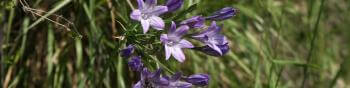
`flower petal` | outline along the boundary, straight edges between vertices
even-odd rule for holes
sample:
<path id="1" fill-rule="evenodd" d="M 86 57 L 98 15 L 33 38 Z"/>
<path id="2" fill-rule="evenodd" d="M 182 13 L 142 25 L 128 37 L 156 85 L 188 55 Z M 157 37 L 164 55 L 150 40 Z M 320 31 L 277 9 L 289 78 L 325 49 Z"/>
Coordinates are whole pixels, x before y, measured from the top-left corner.
<path id="1" fill-rule="evenodd" d="M 157 4 L 157 0 L 145 0 L 145 3 L 149 6 L 155 6 Z"/>
<path id="2" fill-rule="evenodd" d="M 141 23 L 143 30 L 144 35 L 149 29 L 150 25 L 150 24 L 148 20 L 141 19 Z"/>
<path id="3" fill-rule="evenodd" d="M 192 84 L 187 82 L 179 81 L 174 82 L 170 83 L 169 88 L 192 88 Z"/>
<path id="4" fill-rule="evenodd" d="M 150 25 L 155 29 L 159 30 L 163 30 L 163 29 L 165 25 L 165 24 L 162 18 L 161 18 L 157 16 L 153 16 L 149 18 Z"/>
<path id="5" fill-rule="evenodd" d="M 176 29 L 176 25 L 174 21 L 173 20 L 169 31 L 168 34 L 174 33 Z"/>
<path id="6" fill-rule="evenodd" d="M 225 36 L 220 34 L 215 35 L 212 36 L 213 38 L 214 39 L 208 42 L 215 42 L 216 45 L 222 45 L 228 43 L 228 42 Z"/>
<path id="7" fill-rule="evenodd" d="M 191 42 L 188 41 L 183 39 L 183 41 L 182 39 L 179 43 L 179 46 L 182 48 L 193 48 L 194 47 Z"/>
<path id="8" fill-rule="evenodd" d="M 171 33 L 179 37 L 184 36 L 182 35 L 186 34 L 189 29 L 189 26 L 185 25 L 183 25 L 181 26 L 174 31 L 176 32 Z"/>
<path id="9" fill-rule="evenodd" d="M 166 43 L 167 43 L 169 39 L 167 35 L 168 34 L 162 34 L 160 37 L 160 41 L 165 44 Z"/>
<path id="10" fill-rule="evenodd" d="M 153 15 L 158 16 L 168 11 L 168 8 L 165 6 L 155 6 L 148 11 L 147 12 Z"/>
<path id="11" fill-rule="evenodd" d="M 137 0 L 138 6 L 139 9 L 143 9 L 145 6 L 145 4 L 143 0 Z"/>
<path id="12" fill-rule="evenodd" d="M 210 24 L 212 25 L 208 27 L 208 29 L 201 32 L 196 35 L 192 36 L 193 37 L 204 37 L 206 34 L 208 37 L 212 37 L 211 36 L 216 34 L 220 32 L 221 28 L 217 26 L 215 21 L 214 21 Z"/>
<path id="13" fill-rule="evenodd" d="M 179 61 L 180 62 L 184 62 L 185 58 L 185 56 L 182 50 L 180 49 L 182 48 L 174 48 L 170 49 L 173 50 L 171 52 L 175 59 Z"/>
<path id="14" fill-rule="evenodd" d="M 207 45 L 216 51 L 221 55 L 222 55 L 222 51 L 221 50 L 217 45 L 210 43 L 211 44 L 207 44 Z"/>
<path id="15" fill-rule="evenodd" d="M 131 15 L 130 13 L 130 18 L 134 20 L 140 21 L 141 19 L 141 14 L 140 10 L 137 9 L 137 10 L 132 11 Z"/>
<path id="16" fill-rule="evenodd" d="M 169 59 L 171 55 L 172 51 L 171 49 L 173 48 L 166 45 L 164 45 L 165 47 L 166 60 L 170 60 Z"/>

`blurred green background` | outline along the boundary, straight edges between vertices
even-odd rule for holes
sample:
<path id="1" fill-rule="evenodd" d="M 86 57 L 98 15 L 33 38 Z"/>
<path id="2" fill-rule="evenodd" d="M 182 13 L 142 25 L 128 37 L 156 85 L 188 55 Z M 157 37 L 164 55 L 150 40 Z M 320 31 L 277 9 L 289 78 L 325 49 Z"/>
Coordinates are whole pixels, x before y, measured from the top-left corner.
<path id="1" fill-rule="evenodd" d="M 350 78 L 350 50 L 350 0 L 344 0 L 185 0 L 185 3 L 179 12 L 183 11 L 196 3 L 196 8 L 191 12 L 186 14 L 186 18 L 197 15 L 206 16 L 219 9 L 229 6 L 237 8 L 241 11 L 234 17 L 228 20 L 218 22 L 223 28 L 223 32 L 229 39 L 231 50 L 224 57 L 212 57 L 196 51 L 186 50 L 186 60 L 183 64 L 172 60 L 166 61 L 162 58 L 157 59 L 171 71 L 180 71 L 187 75 L 199 73 L 208 73 L 211 77 L 208 88 L 350 88 Z M 100 0 L 0 0 L 0 34 L 1 44 L 0 86 L 12 88 L 59 88 L 63 87 L 84 88 L 88 87 L 95 88 L 129 88 L 139 80 L 137 73 L 130 70 L 127 65 L 127 59 L 120 58 L 118 54 L 121 49 L 125 47 L 125 40 L 130 39 L 123 35 L 124 30 L 132 29 L 137 22 L 131 21 L 129 17 L 131 10 L 130 5 L 137 7 L 136 0 Z M 159 4 L 164 4 L 165 0 L 159 0 Z M 169 17 L 177 14 L 173 13 L 163 17 Z M 146 59 L 149 64 L 156 63 Z"/>

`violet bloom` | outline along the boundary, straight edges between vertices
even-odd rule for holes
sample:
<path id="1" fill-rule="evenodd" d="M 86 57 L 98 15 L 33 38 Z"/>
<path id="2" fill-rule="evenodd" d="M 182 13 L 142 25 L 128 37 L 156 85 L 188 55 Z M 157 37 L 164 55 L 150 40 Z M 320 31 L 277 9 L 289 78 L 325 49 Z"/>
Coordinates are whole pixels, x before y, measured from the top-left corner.
<path id="1" fill-rule="evenodd" d="M 122 54 L 120 55 L 124 58 L 127 58 L 131 56 L 134 51 L 134 46 L 133 45 L 129 45 L 124 49 L 122 49 L 120 53 Z"/>
<path id="2" fill-rule="evenodd" d="M 133 87 L 134 88 L 166 88 L 164 87 L 169 85 L 169 81 L 166 79 L 162 77 L 160 77 L 161 73 L 161 69 L 159 69 L 155 72 L 151 73 L 153 72 L 151 72 L 146 68 L 144 68 L 141 73 L 141 80 L 136 83 Z"/>
<path id="3" fill-rule="evenodd" d="M 160 37 L 161 42 L 164 44 L 165 50 L 166 60 L 168 60 L 169 59 L 171 55 L 175 57 L 174 58 L 180 62 L 183 62 L 185 60 L 185 56 L 182 50 L 182 48 L 191 48 L 195 47 L 188 41 L 180 38 L 187 32 L 189 28 L 187 25 L 183 25 L 176 29 L 176 25 L 173 21 L 170 28 L 170 31 L 169 29 L 168 34 L 162 34 Z"/>
<path id="4" fill-rule="evenodd" d="M 165 24 L 162 18 L 159 17 L 159 15 L 160 15 L 168 11 L 168 10 L 167 6 L 157 6 L 157 0 L 145 0 L 145 2 L 142 0 L 137 0 L 138 4 L 138 9 L 134 10 L 130 15 L 131 19 L 135 20 L 140 21 L 143 29 L 143 33 L 146 33 L 149 29 L 150 26 L 157 30 L 163 30 Z"/>
<path id="5" fill-rule="evenodd" d="M 128 62 L 128 66 L 134 71 L 141 71 L 143 67 L 143 62 L 142 64 L 140 56 L 136 56 L 132 57 L 132 59 Z"/>
<path id="6" fill-rule="evenodd" d="M 178 9 L 182 6 L 183 2 L 183 0 L 167 0 L 166 6 L 168 7 L 168 12 L 172 12 Z"/>
<path id="7" fill-rule="evenodd" d="M 204 18 L 201 16 L 194 16 L 190 18 L 181 22 L 180 24 L 183 25 L 187 25 L 191 27 L 192 28 L 200 28 L 204 27 L 204 24 L 205 18 Z"/>
<path id="8" fill-rule="evenodd" d="M 187 78 L 186 77 L 186 81 L 193 84 L 194 85 L 203 86 L 208 85 L 210 77 L 209 79 L 209 75 L 205 74 L 194 74 L 196 75 L 192 75 Z"/>
<path id="9" fill-rule="evenodd" d="M 166 76 L 167 77 L 163 77 L 165 78 L 169 81 L 169 85 L 165 88 L 191 88 L 192 86 L 192 84 L 184 81 L 180 81 L 182 74 L 178 72 L 179 73 L 176 73 L 170 78 Z"/>
<path id="10" fill-rule="evenodd" d="M 215 13 L 211 16 L 206 17 L 206 19 L 215 20 L 224 20 L 232 17 L 235 16 L 238 11 L 237 9 L 230 7 L 226 7 L 224 8 L 223 8 L 218 11 L 214 12 Z"/>
<path id="11" fill-rule="evenodd" d="M 216 56 L 222 56 L 228 52 L 229 51 L 229 47 L 227 42 L 226 44 L 222 45 L 217 45 L 222 53 L 221 55 L 218 51 L 217 51 L 207 45 L 202 47 L 199 47 L 193 48 L 200 51 L 209 55 Z"/>
<path id="12" fill-rule="evenodd" d="M 217 26 L 215 21 L 213 21 L 210 27 L 207 28 L 207 30 L 200 32 L 200 33 L 193 36 L 192 37 L 198 40 L 199 40 L 204 43 L 211 48 L 216 51 L 221 55 L 223 55 L 223 53 L 219 47 L 217 46 L 219 45 L 223 45 L 228 43 L 228 42 L 225 36 L 221 34 L 220 35 L 221 28 Z"/>

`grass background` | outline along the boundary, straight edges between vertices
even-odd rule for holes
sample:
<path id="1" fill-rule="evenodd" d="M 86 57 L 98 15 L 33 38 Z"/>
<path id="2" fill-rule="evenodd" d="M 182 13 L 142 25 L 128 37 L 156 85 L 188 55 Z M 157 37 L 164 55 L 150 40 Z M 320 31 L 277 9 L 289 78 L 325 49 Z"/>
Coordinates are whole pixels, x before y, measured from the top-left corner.
<path id="1" fill-rule="evenodd" d="M 231 51 L 223 57 L 212 57 L 196 51 L 186 50 L 186 60 L 183 64 L 172 60 L 166 61 L 161 58 L 149 56 L 143 59 L 146 64 L 156 64 L 149 67 L 166 66 L 166 74 L 171 74 L 172 71 L 180 71 L 187 75 L 198 73 L 207 73 L 212 76 L 208 88 L 350 88 L 350 59 L 350 37 L 350 1 L 346 0 L 185 0 L 183 7 L 176 13 L 167 14 L 163 17 L 171 17 L 195 4 L 197 5 L 194 10 L 179 18 L 183 19 L 196 15 L 206 16 L 219 9 L 228 6 L 236 7 L 241 11 L 231 19 L 218 22 L 223 28 L 223 32 L 229 39 Z M 0 33 L 1 45 L 0 86 L 12 88 L 57 88 L 64 87 L 83 88 L 87 87 L 108 88 L 130 88 L 138 79 L 138 74 L 129 70 L 127 66 L 127 59 L 120 58 L 118 54 L 120 49 L 124 48 L 126 44 L 133 40 L 141 42 L 140 37 L 128 37 L 128 35 L 141 30 L 135 21 L 131 21 L 129 17 L 131 6 L 136 7 L 135 0 L 99 0 L 1 0 L 0 5 Z M 139 35 L 148 39 L 144 41 L 152 41 L 153 36 Z M 161 4 L 166 0 L 160 0 Z"/>

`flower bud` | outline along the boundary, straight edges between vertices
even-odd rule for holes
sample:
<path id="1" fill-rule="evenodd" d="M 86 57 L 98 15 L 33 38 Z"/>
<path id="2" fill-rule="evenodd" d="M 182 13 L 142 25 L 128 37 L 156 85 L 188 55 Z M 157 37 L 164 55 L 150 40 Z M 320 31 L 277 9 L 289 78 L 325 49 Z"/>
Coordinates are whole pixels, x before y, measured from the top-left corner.
<path id="1" fill-rule="evenodd" d="M 134 46 L 132 45 L 128 45 L 128 47 L 126 47 L 126 48 L 121 50 L 121 55 L 123 58 L 127 58 L 131 56 L 134 51 Z"/>
<path id="2" fill-rule="evenodd" d="M 207 18 L 205 19 L 214 20 L 223 20 L 228 19 L 234 16 L 235 16 L 238 11 L 237 9 L 230 7 L 224 7 L 226 8 L 222 8 L 221 10 L 214 12 L 212 16 L 205 17 Z"/>
<path id="3" fill-rule="evenodd" d="M 141 61 L 140 56 L 133 56 L 131 60 L 128 62 L 128 66 L 134 71 L 141 71 L 143 67 L 143 63 Z"/>
<path id="4" fill-rule="evenodd" d="M 166 5 L 168 8 L 168 12 L 172 12 L 178 9 L 182 6 L 183 2 L 183 0 L 168 0 L 166 4 Z"/>
<path id="5" fill-rule="evenodd" d="M 209 81 L 209 75 L 205 74 L 194 74 L 196 75 L 192 75 L 187 78 L 186 77 L 186 81 L 193 84 L 194 85 L 203 86 L 208 85 Z"/>
<path id="6" fill-rule="evenodd" d="M 194 16 L 190 18 L 181 22 L 180 24 L 183 25 L 187 25 L 192 28 L 202 28 L 204 25 L 205 18 L 204 18 L 201 16 Z"/>

